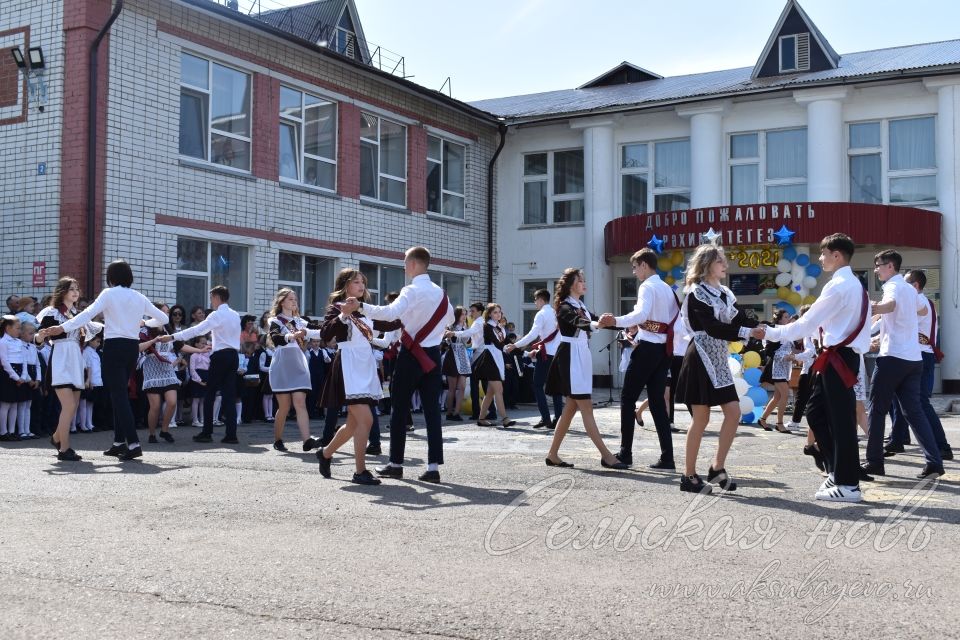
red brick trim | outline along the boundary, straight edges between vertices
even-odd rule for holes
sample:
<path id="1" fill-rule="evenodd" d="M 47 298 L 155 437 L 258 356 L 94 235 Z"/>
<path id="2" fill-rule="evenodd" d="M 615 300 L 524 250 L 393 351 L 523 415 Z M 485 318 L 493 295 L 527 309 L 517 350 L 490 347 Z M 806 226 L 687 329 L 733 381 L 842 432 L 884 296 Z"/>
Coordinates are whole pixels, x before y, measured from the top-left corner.
<path id="1" fill-rule="evenodd" d="M 338 162 L 337 166 L 338 182 L 338 193 L 345 198 L 359 199 L 360 195 L 360 129 L 361 109 L 355 105 L 347 103 L 339 103 L 338 108 L 339 129 L 338 134 Z"/>
<path id="2" fill-rule="evenodd" d="M 215 222 L 185 218 L 155 213 L 155 223 L 164 225 L 233 234 L 269 241 L 283 242 L 308 247 L 346 252 L 355 252 L 373 256 L 396 259 L 404 259 L 404 253 L 365 246 L 334 242 L 285 234 L 261 229 L 227 225 Z M 440 258 L 432 258 L 432 264 L 473 271 L 479 271 L 481 265 Z"/>
<path id="3" fill-rule="evenodd" d="M 387 103 L 361 93 L 349 87 L 336 85 L 316 77 L 276 63 L 237 48 L 192 32 L 162 21 L 157 21 L 157 30 L 198 44 L 220 52 L 227 56 L 233 57 L 274 70 L 319 87 L 328 89 L 386 110 L 424 123 L 441 130 L 449 132 L 474 141 L 479 139 L 477 134 L 460 130 L 438 122 L 424 118 L 423 114 L 416 113 Z"/>
<path id="4" fill-rule="evenodd" d="M 22 74 L 22 89 L 23 103 L 20 115 L 4 119 L 0 119 L 0 126 L 19 124 L 27 121 L 28 113 L 28 84 L 26 74 Z M 21 33 L 24 35 L 24 46 L 23 53 L 26 56 L 30 46 L 30 25 L 2 31 L 0 31 L 0 37 L 4 37 Z M 10 53 L 5 49 L 1 53 L 12 61 Z"/>
<path id="5" fill-rule="evenodd" d="M 427 137 L 426 130 L 420 126 L 409 126 L 408 131 L 407 188 L 408 208 L 415 213 L 426 213 L 426 175 L 427 153 Z"/>
<path id="6" fill-rule="evenodd" d="M 279 103 L 280 81 L 256 72 L 253 77 L 252 173 L 257 177 L 273 181 L 279 181 Z"/>

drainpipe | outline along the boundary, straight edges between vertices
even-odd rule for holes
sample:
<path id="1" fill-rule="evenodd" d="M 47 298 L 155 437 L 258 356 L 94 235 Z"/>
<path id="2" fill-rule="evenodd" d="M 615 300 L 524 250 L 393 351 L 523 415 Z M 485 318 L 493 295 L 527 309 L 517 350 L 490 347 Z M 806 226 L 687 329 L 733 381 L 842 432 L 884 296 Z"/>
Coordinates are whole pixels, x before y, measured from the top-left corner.
<path id="1" fill-rule="evenodd" d="M 494 278 L 493 274 L 494 264 L 494 170 L 495 163 L 505 144 L 508 126 L 501 122 L 498 129 L 499 137 L 499 144 L 488 165 L 487 182 L 487 256 L 488 268 L 486 294 L 486 301 L 493 302 Z"/>
<path id="2" fill-rule="evenodd" d="M 123 8 L 124 0 L 117 0 L 109 19 L 99 31 L 91 46 L 89 64 L 88 138 L 86 218 L 87 226 L 87 251 L 86 282 L 87 290 L 91 295 L 97 289 L 94 263 L 96 232 L 95 226 L 96 206 L 97 148 L 98 145 L 97 126 L 98 76 L 98 56 L 100 44 L 118 17 Z"/>

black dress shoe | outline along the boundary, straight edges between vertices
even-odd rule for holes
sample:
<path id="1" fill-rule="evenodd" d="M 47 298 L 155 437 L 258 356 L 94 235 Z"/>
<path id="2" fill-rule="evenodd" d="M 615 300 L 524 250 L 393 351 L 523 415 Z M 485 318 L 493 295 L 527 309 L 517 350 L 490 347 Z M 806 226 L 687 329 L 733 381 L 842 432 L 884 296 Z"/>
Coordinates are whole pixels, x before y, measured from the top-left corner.
<path id="1" fill-rule="evenodd" d="M 731 480 L 724 468 L 715 471 L 710 465 L 708 472 L 708 477 L 707 481 L 711 483 L 716 484 L 726 491 L 734 491 L 737 487 L 736 483 Z"/>
<path id="2" fill-rule="evenodd" d="M 675 462 L 672 460 L 665 460 L 662 456 L 656 460 L 658 461 L 648 466 L 652 469 L 667 470 L 675 470 L 676 468 Z"/>
<path id="3" fill-rule="evenodd" d="M 891 457 L 899 453 L 903 453 L 905 450 L 903 444 L 898 444 L 890 443 L 884 446 L 884 457 Z"/>
<path id="4" fill-rule="evenodd" d="M 381 481 L 373 476 L 367 469 L 360 473 L 354 473 L 351 482 L 362 485 L 368 485 L 372 486 L 381 484 Z"/>
<path id="5" fill-rule="evenodd" d="M 545 422 L 541 420 L 534 424 L 532 428 L 535 429 L 547 428 L 549 424 L 549 422 Z"/>
<path id="6" fill-rule="evenodd" d="M 57 459 L 61 461 L 72 461 L 74 462 L 82 460 L 82 457 L 77 454 L 72 448 L 68 448 L 67 450 L 63 451 L 58 451 Z"/>
<path id="7" fill-rule="evenodd" d="M 954 455 L 952 449 L 949 447 L 941 450 L 940 452 L 942 460 L 954 460 Z"/>
<path id="8" fill-rule="evenodd" d="M 439 471 L 427 471 L 420 475 L 418 479 L 423 482 L 434 483 L 440 483 L 440 476 Z"/>
<path id="9" fill-rule="evenodd" d="M 103 455 L 108 456 L 119 456 L 127 451 L 126 445 L 112 445 L 109 449 L 103 452 Z"/>
<path id="10" fill-rule="evenodd" d="M 312 436 L 303 442 L 303 451 L 308 452 L 314 449 L 321 448 L 319 439 Z"/>
<path id="11" fill-rule="evenodd" d="M 601 466 L 605 468 L 613 469 L 618 470 L 624 470 L 628 469 L 628 465 L 622 462 L 612 463 L 607 463 L 605 460 L 601 459 Z"/>
<path id="12" fill-rule="evenodd" d="M 153 444 L 157 444 L 158 440 L 156 435 L 150 435 L 148 438 L 148 443 Z"/>
<path id="13" fill-rule="evenodd" d="M 200 443 L 211 443 L 213 440 L 211 435 L 201 433 L 193 436 L 193 441 Z"/>
<path id="14" fill-rule="evenodd" d="M 319 463 L 319 470 L 322 476 L 329 479 L 332 475 L 331 470 L 331 459 L 323 455 L 323 449 L 317 451 L 316 456 Z"/>
<path id="15" fill-rule="evenodd" d="M 463 419 L 461 415 L 457 414 L 452 414 L 446 418 L 450 421 L 457 422 L 463 422 Z"/>
<path id="16" fill-rule="evenodd" d="M 367 446 L 365 451 L 366 455 L 382 455 L 382 449 L 380 445 L 375 445 L 371 444 Z"/>
<path id="17" fill-rule="evenodd" d="M 403 467 L 385 465 L 376 469 L 378 476 L 398 479 L 402 479 L 403 475 Z"/>
<path id="18" fill-rule="evenodd" d="M 235 437 L 225 437 L 220 440 L 221 443 L 230 444 L 239 444 L 239 440 Z"/>
<path id="19" fill-rule="evenodd" d="M 283 441 L 281 440 L 276 440 L 273 444 L 273 449 L 279 451 L 284 452 L 288 451 Z"/>
<path id="20" fill-rule="evenodd" d="M 712 486 L 704 482 L 701 477 L 696 474 L 692 476 L 681 476 L 680 491 L 685 492 L 708 494 L 712 493 Z"/>
<path id="21" fill-rule="evenodd" d="M 142 457 L 142 447 L 138 447 L 132 448 L 128 447 L 125 452 L 118 456 L 120 460 L 127 461 Z"/>
<path id="22" fill-rule="evenodd" d="M 168 432 L 160 432 L 159 437 L 168 443 L 173 443 L 176 441 L 175 440 L 172 435 Z"/>
<path id="23" fill-rule="evenodd" d="M 815 464 L 821 472 L 825 471 L 825 464 L 823 456 L 819 449 L 816 445 L 805 445 L 803 449 L 803 453 L 814 458 Z"/>
<path id="24" fill-rule="evenodd" d="M 880 476 L 885 476 L 885 470 L 883 465 L 869 462 L 862 464 L 861 469 L 862 473 L 861 475 L 861 479 L 865 479 L 862 474 Z"/>
<path id="25" fill-rule="evenodd" d="M 617 459 L 621 462 L 629 466 L 633 464 L 632 455 L 632 451 L 626 451 L 621 448 L 620 451 L 614 454 Z"/>
<path id="26" fill-rule="evenodd" d="M 924 467 L 921 473 L 917 474 L 916 477 L 918 479 L 924 479 L 931 476 L 939 477 L 945 474 L 945 471 L 942 465 L 940 466 L 935 466 L 928 463 Z"/>
<path id="27" fill-rule="evenodd" d="M 569 463 L 562 461 L 558 462 L 554 462 L 548 458 L 545 459 L 546 466 L 552 467 L 569 468 L 573 468 L 574 464 Z"/>
<path id="28" fill-rule="evenodd" d="M 556 427 L 560 417 L 556 417 L 550 424 L 547 428 L 550 430 L 554 430 Z"/>

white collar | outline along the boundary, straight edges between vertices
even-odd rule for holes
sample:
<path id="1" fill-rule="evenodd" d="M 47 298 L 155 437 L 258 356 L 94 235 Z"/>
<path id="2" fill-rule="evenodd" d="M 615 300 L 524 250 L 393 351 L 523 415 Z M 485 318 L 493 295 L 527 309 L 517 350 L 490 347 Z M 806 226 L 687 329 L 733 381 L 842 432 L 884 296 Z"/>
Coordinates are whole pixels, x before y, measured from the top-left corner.
<path id="1" fill-rule="evenodd" d="M 584 303 L 580 300 L 576 298 L 571 295 L 564 300 L 573 306 L 581 308 L 585 308 Z"/>

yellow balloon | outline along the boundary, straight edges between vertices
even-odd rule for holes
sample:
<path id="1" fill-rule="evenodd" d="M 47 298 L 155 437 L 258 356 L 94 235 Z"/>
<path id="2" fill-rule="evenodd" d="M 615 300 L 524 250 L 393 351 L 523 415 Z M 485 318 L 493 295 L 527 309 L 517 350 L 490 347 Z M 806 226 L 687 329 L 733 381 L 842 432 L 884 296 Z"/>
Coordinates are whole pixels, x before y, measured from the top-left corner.
<path id="1" fill-rule="evenodd" d="M 752 351 L 744 354 L 743 359 L 743 368 L 744 370 L 757 367 L 759 366 L 761 360 L 759 354 L 756 352 Z"/>
<path id="2" fill-rule="evenodd" d="M 796 306 L 800 304 L 802 299 L 799 293 L 794 291 L 789 294 L 787 301 L 792 305 Z"/>
<path id="3" fill-rule="evenodd" d="M 729 343 L 729 352 L 733 354 L 739 354 L 743 349 L 743 343 L 738 341 Z"/>
<path id="4" fill-rule="evenodd" d="M 461 414 L 472 415 L 472 401 L 469 396 L 464 398 L 461 405 L 460 410 Z"/>
<path id="5" fill-rule="evenodd" d="M 658 259 L 658 268 L 662 271 L 667 272 L 672 269 L 672 265 L 671 260 L 667 257 L 662 257 Z"/>
<path id="6" fill-rule="evenodd" d="M 777 297 L 784 300 L 788 300 L 791 292 L 788 287 L 779 287 L 777 290 Z"/>
<path id="7" fill-rule="evenodd" d="M 807 296 L 803 298 L 802 303 L 803 304 L 805 305 L 812 304 L 816 301 L 817 297 L 812 295 L 807 295 Z"/>
<path id="8" fill-rule="evenodd" d="M 673 266 L 679 266 L 683 264 L 684 260 L 684 255 L 682 251 L 678 250 L 673 250 L 670 255 L 670 259 Z"/>
<path id="9" fill-rule="evenodd" d="M 663 279 L 665 283 L 672 286 L 675 282 L 675 279 L 671 276 L 667 276 Z"/>

